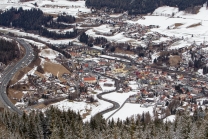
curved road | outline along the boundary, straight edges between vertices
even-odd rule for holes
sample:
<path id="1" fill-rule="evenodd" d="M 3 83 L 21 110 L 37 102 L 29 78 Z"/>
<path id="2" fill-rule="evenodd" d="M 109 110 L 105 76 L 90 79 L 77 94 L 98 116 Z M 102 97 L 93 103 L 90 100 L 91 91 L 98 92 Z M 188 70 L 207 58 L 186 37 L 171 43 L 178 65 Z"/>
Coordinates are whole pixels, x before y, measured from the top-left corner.
<path id="1" fill-rule="evenodd" d="M 109 108 L 98 113 L 102 115 L 111 111 L 116 110 L 116 111 L 111 114 L 111 115 L 106 118 L 107 120 L 111 117 L 117 112 L 124 106 L 128 99 L 128 97 L 126 100 L 122 105 L 121 107 L 117 102 L 103 98 L 102 96 L 106 94 L 108 94 L 114 92 L 119 89 L 118 86 L 118 80 L 114 78 L 106 76 L 107 75 L 102 74 L 102 76 L 110 78 L 115 80 L 116 84 L 116 89 L 112 91 L 106 92 L 101 93 L 97 95 L 98 98 L 105 101 L 109 102 L 109 103 L 113 104 L 113 107 Z M 152 65 L 151 64 L 151 68 L 160 69 L 169 73 L 176 73 L 181 74 L 185 76 L 197 78 L 193 75 L 189 73 L 185 72 L 177 71 L 173 71 L 163 67 Z M 112 55 L 112 56 L 125 59 L 130 61 L 131 62 L 127 62 L 125 63 L 129 63 L 137 65 L 142 65 L 140 64 L 139 64 L 131 58 L 124 56 L 116 55 Z M 208 79 L 204 79 L 200 77 L 199 81 L 200 80 L 206 81 Z M 118 61 L 120 61 L 119 59 Z"/>
<path id="2" fill-rule="evenodd" d="M 98 113 L 99 114 L 103 115 L 104 114 L 117 109 L 120 107 L 119 103 L 118 103 L 114 101 L 103 98 L 102 96 L 116 91 L 117 90 L 112 90 L 114 91 L 105 92 L 98 94 L 97 97 L 98 98 L 101 100 L 103 100 L 112 104 L 113 104 L 113 107 L 111 107 Z"/>
<path id="3" fill-rule="evenodd" d="M 107 120 L 111 118 L 111 117 L 121 109 L 122 109 L 124 105 L 125 105 L 129 98 L 127 98 L 120 107 L 109 116 L 105 119 Z"/>
<path id="4" fill-rule="evenodd" d="M 104 114 L 117 109 L 120 107 L 119 103 L 118 103 L 114 101 L 103 98 L 103 94 L 104 95 L 117 91 L 119 89 L 118 80 L 109 76 L 105 75 L 106 74 L 102 74 L 95 72 L 94 73 L 102 75 L 104 77 L 105 77 L 115 80 L 115 84 L 116 88 L 117 89 L 109 91 L 98 94 L 97 97 L 98 98 L 101 100 L 108 102 L 114 105 L 112 106 L 114 107 L 111 107 L 107 109 L 102 111 L 95 115 L 101 114 L 99 115 L 104 115 Z"/>
<path id="5" fill-rule="evenodd" d="M 2 76 L 0 80 L 1 84 L 0 85 L 1 92 L 0 93 L 0 100 L 3 104 L 4 105 L 12 111 L 18 113 L 20 115 L 22 115 L 24 113 L 16 107 L 14 105 L 9 99 L 6 93 L 6 90 L 9 82 L 13 77 L 15 72 L 16 72 L 23 67 L 28 65 L 32 60 L 34 58 L 33 54 L 33 50 L 31 46 L 23 40 L 21 39 L 16 38 L 12 38 L 8 36 L 5 37 L 7 37 L 15 40 L 21 44 L 25 49 L 25 53 L 24 57 L 20 60 L 14 65 L 10 65 L 4 72 L 4 74 L 2 74 Z"/>
<path id="6" fill-rule="evenodd" d="M 9 99 L 6 93 L 7 86 L 9 82 L 12 78 L 15 72 L 16 72 L 21 68 L 27 65 L 31 62 L 34 57 L 33 54 L 33 50 L 31 46 L 23 40 L 22 39 L 12 38 L 21 44 L 25 49 L 25 56 L 13 66 L 13 65 L 10 66 L 4 71 L 0 80 L 1 84 L 0 85 L 1 92 L 0 93 L 0 101 L 7 107 L 12 111 L 13 111 L 21 115 L 23 114 L 23 112 L 13 105 L 13 104 Z M 104 95 L 114 92 L 119 89 L 118 80 L 118 79 L 107 76 L 108 75 L 97 73 L 99 74 L 105 77 L 115 80 L 116 89 L 111 91 L 101 93 L 97 95 L 97 99 L 98 98 L 101 100 L 103 100 L 112 104 L 113 104 L 113 107 L 109 108 L 98 113 L 97 115 L 100 114 L 102 115 L 109 112 L 117 109 L 117 111 L 116 111 L 107 118 L 108 119 L 114 114 L 121 109 L 126 102 L 126 100 L 120 108 L 120 104 L 114 101 L 103 98 L 103 94 Z M 131 62 L 126 62 L 129 63 L 139 65 L 141 65 L 137 63 L 132 59 L 128 57 L 116 55 L 113 55 L 119 58 L 123 58 L 130 61 Z M 169 71 L 168 69 L 164 69 L 160 67 L 156 66 L 152 66 L 152 68 L 155 68 L 164 70 L 170 72 L 175 72 L 176 74 L 176 71 Z M 10 38 L 12 37 L 7 36 L 6 37 Z M 96 73 L 98 72 L 94 72 Z"/>

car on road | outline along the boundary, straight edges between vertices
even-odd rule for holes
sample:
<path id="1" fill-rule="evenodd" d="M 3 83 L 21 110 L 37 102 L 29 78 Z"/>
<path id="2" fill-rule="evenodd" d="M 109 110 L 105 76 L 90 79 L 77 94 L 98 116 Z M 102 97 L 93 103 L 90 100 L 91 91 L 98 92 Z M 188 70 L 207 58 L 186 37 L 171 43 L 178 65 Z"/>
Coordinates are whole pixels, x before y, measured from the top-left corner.
<path id="1" fill-rule="evenodd" d="M 12 109 L 10 108 L 12 107 L 8 106 L 9 109 Z"/>
<path id="2" fill-rule="evenodd" d="M 4 88 L 6 85 L 7 84 L 4 84 Z"/>

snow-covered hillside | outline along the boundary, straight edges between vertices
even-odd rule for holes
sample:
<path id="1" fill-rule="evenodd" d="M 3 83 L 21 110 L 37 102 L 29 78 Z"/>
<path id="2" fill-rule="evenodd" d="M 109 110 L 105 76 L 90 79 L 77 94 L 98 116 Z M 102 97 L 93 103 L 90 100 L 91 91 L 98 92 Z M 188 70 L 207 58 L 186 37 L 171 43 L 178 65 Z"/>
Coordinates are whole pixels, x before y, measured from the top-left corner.
<path id="1" fill-rule="evenodd" d="M 17 3 L 21 0 L 1 0 L 1 4 L 13 3 Z"/>
<path id="2" fill-rule="evenodd" d="M 4 10 L 8 9 L 12 7 L 17 7 L 15 8 L 23 7 L 23 9 L 38 8 L 40 8 L 44 13 L 53 14 L 63 13 L 64 12 L 70 15 L 74 15 L 75 16 L 80 12 L 90 12 L 90 9 L 86 8 L 85 5 L 85 1 L 77 1 L 59 0 L 53 0 L 55 1 L 47 0 L 33 0 L 26 2 L 19 2 L 19 0 L 1 0 L 0 9 Z M 38 7 L 37 7 L 33 4 L 37 3 Z"/>
<path id="3" fill-rule="evenodd" d="M 152 15 L 148 15 L 141 19 L 135 20 L 124 20 L 124 22 L 135 24 L 135 26 L 145 25 L 144 27 L 151 25 L 157 25 L 159 28 L 147 29 L 149 30 L 142 35 L 146 36 L 154 32 L 166 35 L 168 37 L 160 37 L 159 39 L 151 41 L 154 43 L 165 41 L 169 41 L 171 37 L 172 38 L 178 37 L 179 38 L 184 38 L 170 45 L 169 49 L 177 49 L 189 46 L 194 43 L 198 44 L 203 43 L 208 44 L 206 40 L 208 39 L 208 10 L 205 6 L 199 9 L 198 13 L 196 14 L 185 13 L 184 11 L 180 11 L 175 7 L 164 6 L 158 8 L 154 11 Z M 90 13 L 90 9 L 85 7 L 85 1 L 80 1 L 56 0 L 53 1 L 49 0 L 36 0 L 25 2 L 19 2 L 19 0 L 2 0 L 1 2 L 0 9 L 4 10 L 13 7 L 23 7 L 23 9 L 40 8 L 44 13 L 48 14 L 52 14 L 56 15 L 64 12 L 69 15 L 78 16 L 82 12 Z M 108 24 L 100 24 L 95 27 L 86 28 L 82 28 L 87 30 L 85 33 L 92 37 L 104 37 L 111 42 L 136 44 L 136 47 L 140 45 L 146 47 L 147 45 L 140 39 L 136 39 L 131 36 L 129 37 L 125 36 L 125 31 L 116 32 L 115 34 L 110 34 L 114 28 Z M 98 100 L 98 105 L 89 105 L 84 102 L 69 102 L 68 100 L 64 100 L 64 101 L 53 104 L 63 110 L 71 109 L 82 114 L 89 113 L 85 120 L 89 120 L 91 116 L 93 116 L 99 112 L 112 106 L 110 103 L 105 102 L 101 100 Z M 134 104 L 126 103 L 122 109 L 111 117 L 115 119 L 120 118 L 123 120 L 133 115 L 140 114 L 144 112 L 149 112 L 152 116 L 153 106 L 146 108 L 143 107 L 139 104 Z M 0 27 L 0 31 L 5 32 L 11 32 L 19 35 L 20 36 L 28 36 L 43 41 L 54 44 L 68 44 L 69 41 L 75 43 L 73 44 L 79 43 L 78 38 L 58 40 L 55 40 L 39 36 L 34 34 L 26 33 L 17 29 L 11 28 L 6 28 Z M 60 53 L 57 52 L 48 48 L 44 50 L 45 45 L 41 43 L 30 40 L 25 39 L 25 41 L 32 43 L 38 46 L 41 50 L 38 56 L 44 57 L 41 60 L 41 65 L 43 66 L 46 59 L 52 60 L 52 62 L 56 61 L 54 60 Z M 129 96 L 137 93 L 132 91 L 130 92 L 121 94 L 116 92 L 105 95 L 102 97 L 104 98 L 115 101 L 121 105 L 122 105 Z M 105 87 L 103 82 L 100 81 L 99 84 L 103 91 L 115 90 L 115 86 L 109 87 Z M 48 29 L 52 31 L 62 32 L 70 31 L 73 29 L 67 29 L 63 30 L 57 29 Z M 159 56 L 159 52 L 155 52 L 152 56 L 152 61 Z M 110 56 L 100 56 L 100 57 L 113 59 L 116 57 Z M 114 80 L 106 79 L 110 84 L 115 84 Z M 129 85 L 137 91 L 138 91 L 137 86 L 139 85 Z M 103 118 L 106 118 L 114 112 L 106 113 Z M 36 67 L 30 71 L 33 75 L 37 67 Z M 115 15 L 109 17 L 114 17 L 121 16 L 121 14 Z M 25 75 L 20 81 L 25 79 L 27 77 Z M 135 31 L 134 34 L 136 37 L 138 31 Z M 173 116 L 168 118 L 173 119 Z M 37 7 L 36 8 L 35 3 L 37 3 Z M 94 59 L 89 58 L 90 61 Z M 93 46 L 99 48 L 98 46 Z M 202 71 L 200 69 L 200 74 Z M 129 29 L 126 29 L 127 32 Z M 206 48 L 202 48 L 205 50 Z M 54 74 L 56 75 L 60 73 Z"/>
<path id="4" fill-rule="evenodd" d="M 145 20 L 131 21 L 127 21 L 130 23 L 137 23 L 145 25 L 159 25 L 159 28 L 155 28 L 151 31 L 156 31 L 162 34 L 164 34 L 168 36 L 173 36 L 181 38 L 185 39 L 179 44 L 173 46 L 172 49 L 175 49 L 183 47 L 189 46 L 195 42 L 197 44 L 203 43 L 208 37 L 208 11 L 206 7 L 205 6 L 199 9 L 199 12 L 196 14 L 192 14 L 186 13 L 183 11 L 178 12 L 178 8 L 177 8 L 165 6 L 157 9 L 153 12 L 153 14 L 149 16 L 145 16 Z M 174 13 L 174 15 L 172 18 L 172 13 Z"/>
<path id="5" fill-rule="evenodd" d="M 58 52 L 48 48 L 49 49 L 44 49 L 38 54 L 41 56 L 45 58 L 51 59 L 55 59 L 60 53 L 58 53 Z"/>

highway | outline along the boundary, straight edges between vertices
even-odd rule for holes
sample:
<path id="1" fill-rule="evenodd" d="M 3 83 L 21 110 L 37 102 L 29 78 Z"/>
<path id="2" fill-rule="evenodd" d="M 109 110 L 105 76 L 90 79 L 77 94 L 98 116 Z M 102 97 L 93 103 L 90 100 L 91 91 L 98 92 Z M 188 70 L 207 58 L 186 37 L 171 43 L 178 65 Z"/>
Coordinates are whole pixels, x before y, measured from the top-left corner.
<path id="1" fill-rule="evenodd" d="M 22 116 L 23 112 L 13 105 L 13 104 L 9 99 L 6 92 L 7 87 L 9 82 L 17 71 L 25 66 L 27 66 L 34 58 L 33 54 L 33 50 L 31 46 L 23 40 L 21 39 L 16 38 L 11 38 L 13 39 L 20 43 L 25 49 L 25 53 L 24 57 L 15 64 L 15 65 L 13 64 L 7 67 L 3 73 L 1 78 L 0 79 L 0 90 L 1 88 L 0 96 L 0 100 L 3 104 L 4 106 L 8 108 L 12 111 L 17 113 Z M 117 102 L 103 98 L 102 96 L 116 91 L 119 89 L 118 83 L 118 79 L 111 77 L 110 77 L 106 75 L 95 72 L 93 73 L 99 74 L 105 77 L 115 80 L 116 89 L 111 91 L 101 93 L 97 95 L 97 98 L 108 102 L 114 105 L 112 107 L 97 113 L 102 115 L 111 111 L 115 110 L 117 110 L 106 119 L 108 119 L 123 107 L 123 106 L 126 102 L 126 100 L 120 108 L 120 106 Z M 188 73 L 181 72 L 177 71 L 173 71 L 166 69 L 168 68 L 164 68 L 157 66 L 151 66 L 152 68 L 159 69 L 166 71 L 170 73 L 178 73 L 189 76 L 191 75 Z M 125 63 L 130 63 L 136 65 L 141 65 L 137 63 L 133 59 L 123 56 L 114 55 L 115 57 L 122 58 L 130 61 Z M 10 38 L 12 37 L 7 36 L 6 37 Z"/>
<path id="2" fill-rule="evenodd" d="M 17 113 L 17 114 L 21 115 L 24 113 L 16 107 L 14 105 L 9 99 L 6 92 L 7 87 L 9 82 L 13 77 L 16 72 L 20 69 L 28 65 L 32 61 L 34 57 L 33 54 L 33 50 L 31 46 L 23 40 L 22 39 L 14 38 L 7 36 L 6 37 L 13 39 L 21 44 L 25 49 L 25 53 L 24 57 L 15 64 L 8 66 L 4 72 L 2 73 L 4 73 L 0 79 L 1 84 L 0 85 L 0 91 L 1 89 L 0 96 L 0 100 L 3 104 L 6 107 L 12 111 Z"/>

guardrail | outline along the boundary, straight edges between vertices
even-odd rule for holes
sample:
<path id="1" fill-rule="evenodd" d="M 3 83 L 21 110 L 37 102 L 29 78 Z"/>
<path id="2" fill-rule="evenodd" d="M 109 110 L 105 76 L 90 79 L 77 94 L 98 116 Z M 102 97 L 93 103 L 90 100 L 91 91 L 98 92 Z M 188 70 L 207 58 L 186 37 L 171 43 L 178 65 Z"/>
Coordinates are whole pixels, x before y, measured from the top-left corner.
<path id="1" fill-rule="evenodd" d="M 22 65 L 23 60 L 25 60 L 26 56 L 25 54 L 18 62 L 13 65 L 7 66 L 9 67 L 5 69 L 5 72 L 2 83 L 0 87 L 1 87 L 1 92 L 2 90 L 0 97 L 2 101 L 3 105 L 4 105 L 10 109 L 10 110 L 15 112 L 20 115 L 21 115 L 24 113 L 16 107 L 15 106 L 9 99 L 6 93 L 5 94 L 6 90 L 6 89 L 10 80 L 11 80 L 13 76 L 14 75 L 10 72 L 15 69 L 13 68 L 15 67 L 19 69 L 21 68 L 21 63 Z M 6 36 L 13 39 L 20 43 L 26 50 L 27 48 L 29 46 L 25 46 L 26 44 L 25 42 L 25 44 L 20 40 L 16 38 L 13 38 L 9 36 Z M 26 54 L 28 54 L 27 51 L 26 52 Z M 10 71 L 7 71 L 8 70 Z"/>

